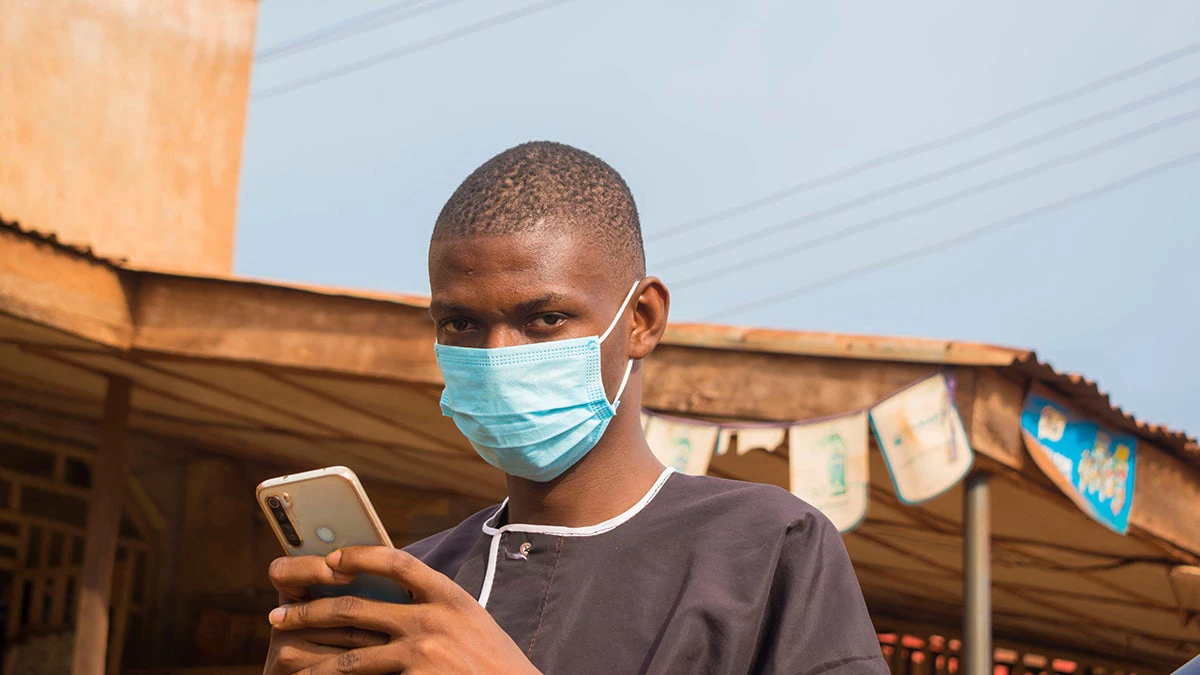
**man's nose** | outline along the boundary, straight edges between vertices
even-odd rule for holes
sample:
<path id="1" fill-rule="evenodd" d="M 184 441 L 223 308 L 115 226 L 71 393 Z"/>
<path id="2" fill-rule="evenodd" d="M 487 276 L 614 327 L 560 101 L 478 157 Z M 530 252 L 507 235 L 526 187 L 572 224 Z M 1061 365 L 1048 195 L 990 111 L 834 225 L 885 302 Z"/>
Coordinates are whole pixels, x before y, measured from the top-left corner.
<path id="1" fill-rule="evenodd" d="M 492 326 L 488 332 L 485 344 L 485 348 L 493 348 L 508 347 L 526 344 L 530 342 L 522 330 L 513 326 L 504 324 Z"/>

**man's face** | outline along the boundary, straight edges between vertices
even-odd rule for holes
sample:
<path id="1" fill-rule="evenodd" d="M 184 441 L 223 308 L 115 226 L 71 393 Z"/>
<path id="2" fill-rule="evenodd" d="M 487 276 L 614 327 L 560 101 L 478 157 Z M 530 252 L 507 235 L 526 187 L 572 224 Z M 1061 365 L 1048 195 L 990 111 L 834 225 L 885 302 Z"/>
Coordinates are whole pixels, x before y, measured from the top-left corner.
<path id="1" fill-rule="evenodd" d="M 436 325 L 439 344 L 477 348 L 494 348 L 602 334 L 612 320 L 635 278 L 617 278 L 626 267 L 623 261 L 612 261 L 601 246 L 566 227 L 557 227 L 551 222 L 529 231 L 503 235 L 473 236 L 431 243 L 429 265 L 432 298 L 431 312 Z M 605 386 L 614 392 L 628 358 L 628 332 L 630 308 L 626 307 L 618 326 L 601 347 Z"/>

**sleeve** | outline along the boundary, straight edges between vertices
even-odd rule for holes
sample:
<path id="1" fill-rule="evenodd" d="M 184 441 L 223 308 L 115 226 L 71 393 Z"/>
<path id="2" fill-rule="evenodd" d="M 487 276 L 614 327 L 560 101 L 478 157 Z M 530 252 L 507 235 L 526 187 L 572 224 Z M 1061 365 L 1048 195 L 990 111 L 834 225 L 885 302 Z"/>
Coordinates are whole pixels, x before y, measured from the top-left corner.
<path id="1" fill-rule="evenodd" d="M 755 672 L 767 674 L 842 675 L 887 675 L 888 670 L 859 585 L 840 535 L 827 518 L 814 510 L 793 523 L 785 535 L 765 611 Z"/>

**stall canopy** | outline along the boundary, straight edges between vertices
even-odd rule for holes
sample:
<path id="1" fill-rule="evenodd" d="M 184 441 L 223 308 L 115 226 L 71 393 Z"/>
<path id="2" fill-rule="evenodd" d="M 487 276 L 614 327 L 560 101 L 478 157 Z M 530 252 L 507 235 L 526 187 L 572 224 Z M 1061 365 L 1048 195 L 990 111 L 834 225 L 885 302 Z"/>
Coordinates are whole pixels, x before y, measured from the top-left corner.
<path id="1" fill-rule="evenodd" d="M 1200 446 L 1186 434 L 1142 422 L 1113 405 L 1092 381 L 1055 371 L 1031 352 L 980 344 L 676 325 L 647 365 L 646 407 L 656 412 L 703 420 L 802 421 L 863 408 L 939 370 L 955 374 L 956 401 L 977 458 L 974 469 L 992 474 L 992 619 L 998 642 L 1048 648 L 1117 667 L 1168 670 L 1200 651 L 1199 606 L 1169 580 L 1173 570 L 1200 563 Z M 95 422 L 102 414 L 107 383 L 114 375 L 132 382 L 129 433 L 157 439 L 182 439 L 216 453 L 298 467 L 346 464 L 374 479 L 490 499 L 503 496 L 503 477 L 480 460 L 439 408 L 440 380 L 425 299 L 137 269 L 8 223 L 0 227 L 0 430 Z M 880 629 L 926 629 L 954 635 L 962 616 L 962 486 L 917 507 L 900 503 L 877 448 L 870 452 L 870 505 L 865 521 L 844 539 Z M 1036 381 L 1083 413 L 1138 438 L 1136 489 L 1128 536 L 1120 536 L 1089 519 L 1030 462 L 1019 431 L 1024 392 Z M 712 458 L 710 474 L 788 486 L 788 452 L 730 453 Z"/>

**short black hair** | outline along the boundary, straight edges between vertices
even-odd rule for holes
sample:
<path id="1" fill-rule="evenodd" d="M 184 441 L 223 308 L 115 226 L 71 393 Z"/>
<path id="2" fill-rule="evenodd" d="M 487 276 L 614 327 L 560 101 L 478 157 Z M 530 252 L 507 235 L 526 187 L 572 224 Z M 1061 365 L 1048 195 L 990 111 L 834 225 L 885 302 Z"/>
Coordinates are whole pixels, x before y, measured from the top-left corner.
<path id="1" fill-rule="evenodd" d="M 438 216 L 432 236 L 434 242 L 479 235 L 499 235 L 527 231 L 536 227 L 546 218 L 553 217 L 560 223 L 595 240 L 611 255 L 611 262 L 616 269 L 628 269 L 638 278 L 645 276 L 645 258 L 640 223 L 634 198 L 627 184 L 618 172 L 598 157 L 572 146 L 550 141 L 536 141 L 515 146 L 494 156 L 471 173 L 453 193 Z"/>

